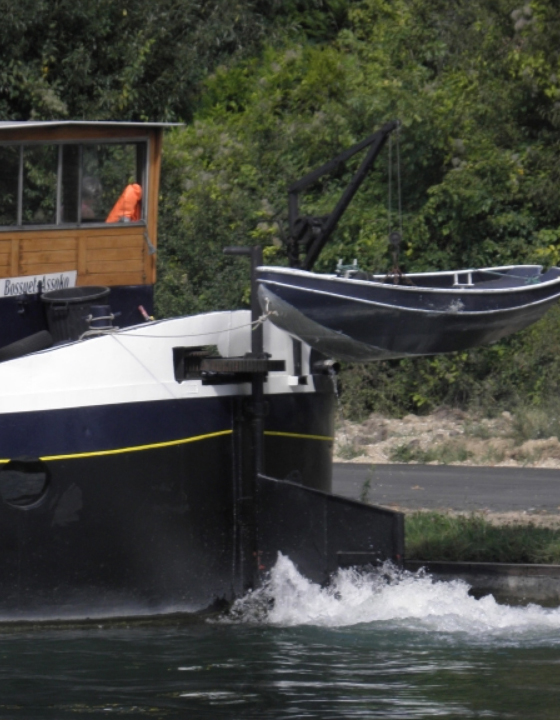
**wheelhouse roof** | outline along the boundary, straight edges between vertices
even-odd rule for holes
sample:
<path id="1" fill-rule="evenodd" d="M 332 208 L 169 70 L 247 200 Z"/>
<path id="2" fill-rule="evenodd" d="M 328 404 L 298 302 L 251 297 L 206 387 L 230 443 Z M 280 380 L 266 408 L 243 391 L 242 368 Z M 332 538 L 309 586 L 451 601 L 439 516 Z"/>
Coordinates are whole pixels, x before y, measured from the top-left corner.
<path id="1" fill-rule="evenodd" d="M 155 122 L 104 121 L 64 120 L 54 120 L 52 121 L 0 121 L 0 130 L 5 129 L 14 129 L 37 128 L 85 126 L 88 127 L 109 128 L 113 127 L 126 128 L 162 128 L 183 126 L 183 123 Z"/>

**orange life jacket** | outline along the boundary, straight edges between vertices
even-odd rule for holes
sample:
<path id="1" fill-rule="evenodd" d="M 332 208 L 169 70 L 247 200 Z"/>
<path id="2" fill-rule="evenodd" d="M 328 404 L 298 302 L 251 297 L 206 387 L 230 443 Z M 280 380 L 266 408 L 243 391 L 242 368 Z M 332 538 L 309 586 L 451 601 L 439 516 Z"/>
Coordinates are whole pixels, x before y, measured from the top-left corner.
<path id="1" fill-rule="evenodd" d="M 134 183 L 127 186 L 117 201 L 106 220 L 107 223 L 115 223 L 125 219 L 132 221 L 137 221 L 141 219 L 141 211 L 142 187 L 138 184 Z"/>

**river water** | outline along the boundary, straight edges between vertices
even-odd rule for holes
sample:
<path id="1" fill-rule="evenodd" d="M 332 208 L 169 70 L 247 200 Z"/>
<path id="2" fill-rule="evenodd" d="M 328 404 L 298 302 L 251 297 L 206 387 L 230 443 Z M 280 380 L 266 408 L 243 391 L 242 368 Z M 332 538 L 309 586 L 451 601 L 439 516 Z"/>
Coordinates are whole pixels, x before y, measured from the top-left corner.
<path id="1" fill-rule="evenodd" d="M 195 622 L 175 621 L 151 625 L 32 628 L 0 631 L 0 718 L 99 718 L 103 717 L 212 719 L 279 718 L 399 718 L 558 718 L 560 714 L 560 609 L 498 605 L 491 596 L 477 600 L 468 595 L 468 586 L 461 582 L 435 582 L 428 576 L 399 573 L 389 566 L 376 573 L 341 572 L 327 590 L 312 584 L 300 576 L 287 558 L 280 558 L 267 585 L 238 603 L 229 617 Z"/>

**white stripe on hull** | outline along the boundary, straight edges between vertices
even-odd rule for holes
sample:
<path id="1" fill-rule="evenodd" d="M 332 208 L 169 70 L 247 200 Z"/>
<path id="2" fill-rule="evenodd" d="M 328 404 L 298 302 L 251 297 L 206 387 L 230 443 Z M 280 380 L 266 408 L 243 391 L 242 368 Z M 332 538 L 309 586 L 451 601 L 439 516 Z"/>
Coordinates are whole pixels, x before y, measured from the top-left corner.
<path id="1" fill-rule="evenodd" d="M 174 375 L 173 348 L 216 345 L 222 357 L 240 357 L 251 351 L 251 335 L 250 314 L 247 310 L 216 313 L 166 320 L 134 327 L 114 333 L 60 346 L 0 364 L 0 414 L 63 408 L 227 395 L 251 394 L 251 384 L 205 385 L 199 380 L 177 382 Z M 292 348 L 290 336 L 267 322 L 263 325 L 265 350 L 273 359 L 286 361 L 286 372 L 269 373 L 265 393 L 272 394 L 284 392 L 313 392 L 313 385 L 299 385 L 289 382 L 293 372 Z M 304 348 L 304 366 L 306 375 L 309 348 Z"/>

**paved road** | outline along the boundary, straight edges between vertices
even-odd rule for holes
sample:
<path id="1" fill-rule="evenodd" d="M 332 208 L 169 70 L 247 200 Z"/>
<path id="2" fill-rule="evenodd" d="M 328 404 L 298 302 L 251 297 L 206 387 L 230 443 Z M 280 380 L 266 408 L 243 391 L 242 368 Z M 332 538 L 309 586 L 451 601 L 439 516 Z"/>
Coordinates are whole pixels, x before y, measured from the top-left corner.
<path id="1" fill-rule="evenodd" d="M 518 511 L 560 513 L 560 470 L 526 468 L 494 468 L 409 465 L 373 465 L 353 463 L 334 463 L 333 493 L 360 500 L 362 493 L 367 491 L 367 502 L 391 507 L 465 510 L 470 511 L 488 510 L 494 512 Z"/>

